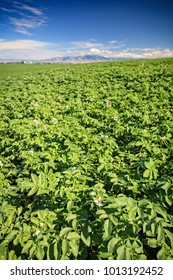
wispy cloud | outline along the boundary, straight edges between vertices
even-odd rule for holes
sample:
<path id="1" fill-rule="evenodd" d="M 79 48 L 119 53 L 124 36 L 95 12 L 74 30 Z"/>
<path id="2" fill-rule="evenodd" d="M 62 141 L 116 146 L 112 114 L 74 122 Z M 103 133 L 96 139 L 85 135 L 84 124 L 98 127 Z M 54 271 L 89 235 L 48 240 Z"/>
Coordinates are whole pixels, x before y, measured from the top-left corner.
<path id="1" fill-rule="evenodd" d="M 126 46 L 127 41 L 120 41 L 116 40 L 112 40 L 108 42 L 108 47 L 112 49 L 116 49 Z"/>
<path id="2" fill-rule="evenodd" d="M 157 48 L 127 48 L 127 50 L 131 51 L 135 51 L 148 52 L 149 50 L 149 52 L 154 50 Z"/>
<path id="3" fill-rule="evenodd" d="M 17 10 L 3 7 L 0 7 L 0 11 L 1 10 L 8 13 L 13 13 L 17 12 Z"/>
<path id="4" fill-rule="evenodd" d="M 86 49 L 94 47 L 98 47 L 101 48 L 105 45 L 104 44 L 90 41 L 75 41 L 70 44 L 75 48 Z"/>
<path id="5" fill-rule="evenodd" d="M 16 9 L 17 8 L 24 11 L 24 10 L 27 11 L 28 11 L 35 15 L 39 16 L 43 16 L 44 14 L 42 10 L 38 8 L 26 5 L 16 5 Z"/>
<path id="6" fill-rule="evenodd" d="M 126 42 L 118 41 L 114 40 L 102 43 L 99 42 L 95 40 L 94 43 L 92 39 L 92 41 L 78 41 L 72 42 L 72 45 L 75 47 L 81 48 L 81 49 L 98 48 L 100 50 L 104 50 L 105 48 L 109 50 L 110 49 L 115 49 L 120 48 L 126 45 Z"/>
<path id="7" fill-rule="evenodd" d="M 9 17 L 9 22 L 13 25 L 16 32 L 22 33 L 27 35 L 31 35 L 30 31 L 29 30 L 38 28 L 44 25 L 45 24 L 45 20 L 42 18 L 30 16 L 26 16 L 28 17 L 18 18 L 20 19 L 13 17 Z"/>
<path id="8" fill-rule="evenodd" d="M 5 7 L 0 7 L 0 9 L 6 12 L 8 22 L 15 32 L 24 34 L 25 35 L 31 35 L 31 29 L 33 32 L 33 30 L 41 27 L 45 25 L 46 25 L 47 21 L 43 8 L 34 7 L 34 6 L 16 1 L 9 1 L 7 0 L 9 6 Z M 9 15 L 10 12 L 10 17 Z"/>

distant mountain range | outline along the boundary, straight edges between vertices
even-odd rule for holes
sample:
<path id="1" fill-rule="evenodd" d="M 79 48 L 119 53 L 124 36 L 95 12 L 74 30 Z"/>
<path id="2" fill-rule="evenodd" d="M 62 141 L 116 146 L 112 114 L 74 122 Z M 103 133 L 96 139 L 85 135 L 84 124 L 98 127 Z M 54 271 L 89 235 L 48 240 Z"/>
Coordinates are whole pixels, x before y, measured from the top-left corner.
<path id="1" fill-rule="evenodd" d="M 125 60 L 125 58 L 108 58 L 103 56 L 95 55 L 86 55 L 82 56 L 71 56 L 59 57 L 49 58 L 51 59 L 33 60 L 24 59 L 19 60 L 15 59 L 0 59 L 0 62 L 5 63 L 17 63 L 15 62 L 22 63 L 82 63 L 95 62 L 110 61 L 121 60 Z"/>
<path id="2" fill-rule="evenodd" d="M 76 63 L 91 62 L 95 62 L 106 61 L 115 60 L 115 59 L 97 55 L 87 55 L 83 56 L 73 56 L 57 57 L 49 59 L 42 60 L 43 62 L 60 63 Z"/>

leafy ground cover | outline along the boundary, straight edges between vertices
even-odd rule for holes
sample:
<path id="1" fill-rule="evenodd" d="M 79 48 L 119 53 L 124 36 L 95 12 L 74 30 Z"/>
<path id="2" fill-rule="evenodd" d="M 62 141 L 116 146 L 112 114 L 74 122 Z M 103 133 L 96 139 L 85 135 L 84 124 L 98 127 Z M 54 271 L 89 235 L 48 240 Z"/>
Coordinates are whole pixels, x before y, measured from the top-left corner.
<path id="1" fill-rule="evenodd" d="M 25 73 L 25 74 L 38 72 L 43 70 L 47 70 L 51 69 L 51 70 L 57 67 L 55 64 L 15 64 L 11 63 L 11 64 L 0 63 L 0 80 L 3 79 L 5 78 L 3 77 L 18 76 L 21 74 Z"/>
<path id="2" fill-rule="evenodd" d="M 0 259 L 88 259 L 127 259 L 134 260 L 157 259 L 162 260 L 173 259 L 173 131 L 173 59 L 163 60 L 115 62 L 77 65 L 58 65 L 32 73 L 21 73 L 17 76 L 6 76 L 0 83 L 0 184 Z"/>

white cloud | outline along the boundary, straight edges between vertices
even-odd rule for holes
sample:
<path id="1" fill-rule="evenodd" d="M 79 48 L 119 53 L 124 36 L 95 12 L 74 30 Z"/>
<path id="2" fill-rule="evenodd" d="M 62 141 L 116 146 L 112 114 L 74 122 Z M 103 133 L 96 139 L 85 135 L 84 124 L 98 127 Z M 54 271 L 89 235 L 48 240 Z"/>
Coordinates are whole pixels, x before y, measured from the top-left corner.
<path id="1" fill-rule="evenodd" d="M 91 48 L 89 52 L 93 54 L 97 54 L 108 57 L 113 58 L 125 58 L 123 59 L 130 58 L 137 59 L 144 58 L 142 59 L 155 58 L 160 58 L 169 57 L 173 57 L 173 49 L 160 49 L 148 48 L 146 49 L 141 52 L 142 49 L 141 48 L 139 53 L 139 48 L 135 53 L 133 48 L 133 51 L 129 51 L 129 49 L 125 49 L 118 52 L 118 51 L 100 50 L 95 48 Z M 148 52 L 147 50 L 148 49 Z"/>
<path id="2" fill-rule="evenodd" d="M 101 56 L 110 57 L 108 56 L 113 57 L 111 56 L 115 53 L 114 52 L 107 50 L 103 49 L 99 49 L 93 48 L 89 50 L 89 53 L 103 55 Z"/>
<path id="3" fill-rule="evenodd" d="M 50 43 L 40 41 L 28 40 L 18 40 L 10 41 L 6 41 L 2 39 L 0 41 L 0 50 L 8 50 L 29 49 L 42 48 L 50 46 Z"/>
<path id="4" fill-rule="evenodd" d="M 17 40 L 9 41 L 2 39 L 0 39 L 0 60 L 3 59 L 43 59 L 67 55 L 67 52 L 62 49 L 64 48 L 58 49 L 60 48 L 60 44 L 55 44 L 47 42 L 42 41 L 30 40 Z"/>
<path id="5" fill-rule="evenodd" d="M 125 50 L 122 50 L 124 51 L 114 53 L 112 57 L 116 58 L 120 58 L 129 59 L 127 58 L 131 59 L 129 58 L 138 59 L 143 57 L 139 54 L 135 53 L 131 53 Z"/>
<path id="6" fill-rule="evenodd" d="M 173 57 L 173 49 L 172 49 L 166 48 L 168 49 L 153 49 L 153 50 L 149 52 L 145 52 L 144 56 L 147 58 L 154 58 L 161 57 L 159 58 L 169 57 Z"/>
<path id="7" fill-rule="evenodd" d="M 21 59 L 43 59 L 61 56 L 74 56 L 90 54 L 94 54 L 103 56 L 111 58 L 122 58 L 126 59 L 130 58 L 137 59 L 141 58 L 145 59 L 152 58 L 173 57 L 173 49 L 167 48 L 163 49 L 155 48 L 128 48 L 117 51 L 114 50 L 109 47 L 109 43 L 93 43 L 88 41 L 68 42 L 70 43 L 65 42 L 57 43 L 51 43 L 42 41 L 30 40 L 19 40 L 7 41 L 0 37 L 0 59 L 6 58 Z M 18 28 L 24 28 L 25 33 L 25 26 L 18 26 Z M 95 45 L 98 47 L 93 47 L 93 44 Z"/>
<path id="8" fill-rule="evenodd" d="M 62 53 L 62 52 L 50 50 L 45 50 L 43 49 L 41 50 L 37 48 L 33 48 L 31 49 L 11 49 L 7 51 L 3 50 L 0 49 L 0 60 L 5 59 L 23 60 L 27 59 L 32 60 L 46 59 L 56 57 L 62 56 L 66 55 Z"/>
<path id="9" fill-rule="evenodd" d="M 110 48 L 107 44 L 105 44 L 105 48 L 107 45 L 107 49 L 92 48 L 88 51 L 93 54 L 97 54 L 108 57 L 117 58 L 129 58 L 137 59 L 141 58 L 145 59 L 152 58 L 156 58 L 173 57 L 173 49 L 165 48 L 166 49 L 152 48 L 129 48 L 123 49 L 120 51 L 115 51 L 114 48 Z M 109 43 L 113 44 L 116 42 L 114 41 L 109 41 Z"/>
<path id="10" fill-rule="evenodd" d="M 74 47 L 75 48 L 77 47 L 83 49 L 98 49 L 104 51 L 102 50 L 108 49 L 106 50 L 111 50 L 123 47 L 124 45 L 125 47 L 125 42 L 119 41 L 114 40 L 103 43 L 97 42 L 96 40 L 94 41 L 95 40 L 92 40 L 88 41 L 76 41 L 71 43 Z"/>
<path id="11" fill-rule="evenodd" d="M 90 51 L 90 53 L 96 54 L 100 54 L 102 51 L 96 48 L 91 48 Z"/>

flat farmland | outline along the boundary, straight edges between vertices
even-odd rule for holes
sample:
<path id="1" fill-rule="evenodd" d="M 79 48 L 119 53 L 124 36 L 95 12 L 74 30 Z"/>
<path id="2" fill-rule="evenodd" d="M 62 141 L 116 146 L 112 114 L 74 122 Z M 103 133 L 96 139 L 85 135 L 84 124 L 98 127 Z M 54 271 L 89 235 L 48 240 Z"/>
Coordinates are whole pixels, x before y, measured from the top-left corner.
<path id="1" fill-rule="evenodd" d="M 39 260 L 165 260 L 173 259 L 173 69 L 173 59 L 158 59 L 154 60 L 123 61 L 85 64 L 28 65 L 0 64 L 0 259 Z"/>

